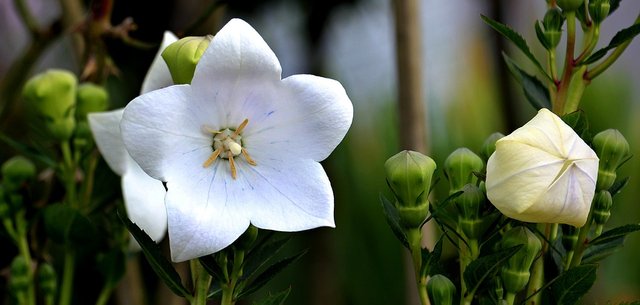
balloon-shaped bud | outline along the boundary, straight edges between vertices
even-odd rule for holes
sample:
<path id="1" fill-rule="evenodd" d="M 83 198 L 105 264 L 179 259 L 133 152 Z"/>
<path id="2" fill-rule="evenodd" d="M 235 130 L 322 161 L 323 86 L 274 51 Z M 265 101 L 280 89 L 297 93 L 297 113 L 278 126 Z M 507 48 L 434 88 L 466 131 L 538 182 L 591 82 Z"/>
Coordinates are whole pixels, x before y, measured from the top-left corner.
<path id="1" fill-rule="evenodd" d="M 596 188 L 599 190 L 605 190 L 610 188 L 616 180 L 616 170 L 624 159 L 629 156 L 630 150 L 629 145 L 626 139 L 618 130 L 612 129 L 607 129 L 597 134 L 593 137 L 592 144 L 597 154 L 600 159 L 597 184 Z"/>
<path id="2" fill-rule="evenodd" d="M 52 69 L 31 78 L 25 85 L 23 91 L 23 96 L 29 107 L 39 119 L 41 119 L 45 129 L 54 140 L 63 141 L 69 139 L 73 133 L 75 126 L 76 93 L 77 81 L 76 76 L 70 72 L 63 70 L 58 70 Z"/>
<path id="3" fill-rule="evenodd" d="M 557 0 L 557 5 L 564 11 L 574 11 L 578 9 L 584 2 L 584 0 Z"/>
<path id="4" fill-rule="evenodd" d="M 561 119 L 550 111 L 543 107 L 533 119 L 509 135 L 496 142 L 496 151 L 487 161 L 486 186 L 488 199 L 501 213 L 511 218 L 527 222 L 546 223 L 565 223 L 580 227 L 586 223 L 595 189 L 598 166 L 598 158 L 593 150 Z"/>
<path id="5" fill-rule="evenodd" d="M 87 114 L 93 112 L 100 112 L 108 110 L 109 97 L 108 93 L 104 87 L 91 83 L 84 83 L 79 85 L 77 91 L 77 97 L 76 118 L 80 121 L 87 121 Z"/>
<path id="6" fill-rule="evenodd" d="M 451 305 L 453 304 L 456 291 L 456 287 L 447 277 L 443 275 L 438 274 L 431 277 L 427 283 L 427 292 L 429 300 L 432 305 Z"/>
<path id="7" fill-rule="evenodd" d="M 430 189 L 433 174 L 436 168 L 436 163 L 429 157 L 418 152 L 405 150 L 389 158 L 385 163 L 386 179 L 396 199 L 396 207 L 400 216 L 401 222 L 407 227 L 415 228 L 419 227 L 427 216 L 429 205 L 428 196 Z"/>
<path id="8" fill-rule="evenodd" d="M 191 83 L 195 70 L 197 64 L 213 38 L 213 36 L 209 35 L 207 36 L 193 36 L 185 37 L 169 45 L 162 53 L 162 57 L 165 61 L 170 71 L 174 84 L 187 84 Z"/>
<path id="9" fill-rule="evenodd" d="M 561 39 L 562 35 L 562 28 L 565 18 L 562 13 L 558 8 L 554 7 L 546 12 L 542 22 L 544 30 L 542 32 L 544 38 L 547 43 L 548 44 L 544 46 L 548 49 L 554 49 L 559 43 Z"/>
<path id="10" fill-rule="evenodd" d="M 501 242 L 501 249 L 507 249 L 519 245 L 523 245 L 513 256 L 508 259 L 506 263 L 502 266 L 500 275 L 502 280 L 503 286 L 506 292 L 515 294 L 524 288 L 528 283 L 530 276 L 530 269 L 534 260 L 538 255 L 542 246 L 540 240 L 530 230 L 523 226 L 519 226 L 511 229 L 505 233 Z"/>
<path id="11" fill-rule="evenodd" d="M 496 146 L 496 142 L 500 139 L 504 137 L 504 134 L 497 132 L 495 132 L 490 135 L 483 143 L 482 147 L 481 148 L 481 154 L 484 161 L 488 160 L 491 155 L 495 152 Z"/>
<path id="12" fill-rule="evenodd" d="M 54 269 L 51 264 L 44 262 L 46 263 L 41 263 L 38 269 L 37 277 L 38 281 L 38 286 L 44 298 L 53 299 L 57 292 L 57 280 L 56 273 Z"/>
<path id="13" fill-rule="evenodd" d="M 562 226 L 561 224 L 562 236 L 562 243 L 566 251 L 573 251 L 577 243 L 579 233 L 579 229 L 573 226 L 563 224 Z"/>
<path id="14" fill-rule="evenodd" d="M 20 256 L 16 256 L 11 263 L 10 268 L 10 274 L 9 287 L 11 292 L 15 295 L 19 295 L 27 290 L 29 285 L 30 285 L 29 270 L 30 267 L 24 257 Z"/>
<path id="15" fill-rule="evenodd" d="M 3 181 L 4 185 L 11 191 L 17 189 L 21 184 L 34 177 L 36 173 L 36 168 L 34 164 L 28 159 L 22 156 L 14 156 L 8 160 L 3 164 L 1 169 Z"/>
<path id="16" fill-rule="evenodd" d="M 449 194 L 452 194 L 461 190 L 466 184 L 475 183 L 476 179 L 474 173 L 482 171 L 484 164 L 481 158 L 473 152 L 467 148 L 458 148 L 448 156 L 444 163 L 444 171 L 449 181 L 450 185 Z"/>
<path id="17" fill-rule="evenodd" d="M 463 193 L 453 200 L 458 210 L 458 225 L 465 235 L 470 238 L 475 239 L 479 238 L 484 232 L 485 227 L 480 216 L 486 201 L 486 197 L 480 188 L 472 184 L 467 184 L 462 188 Z"/>
<path id="18" fill-rule="evenodd" d="M 597 24 L 601 23 L 609 15 L 610 9 L 610 0 L 592 0 L 589 2 L 588 9 L 589 13 L 593 21 Z"/>
<path id="19" fill-rule="evenodd" d="M 611 208 L 613 204 L 612 197 L 608 190 L 600 190 L 596 195 L 594 199 L 593 206 L 593 220 L 596 225 L 604 225 L 608 221 L 611 214 Z"/>

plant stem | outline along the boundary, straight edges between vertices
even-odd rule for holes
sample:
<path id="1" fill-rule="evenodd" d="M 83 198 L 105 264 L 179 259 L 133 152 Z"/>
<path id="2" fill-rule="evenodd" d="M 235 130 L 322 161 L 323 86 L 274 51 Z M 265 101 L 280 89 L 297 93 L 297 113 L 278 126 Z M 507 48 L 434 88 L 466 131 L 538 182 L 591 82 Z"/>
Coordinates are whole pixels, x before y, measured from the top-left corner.
<path id="1" fill-rule="evenodd" d="M 587 80 L 591 80 L 603 72 L 613 64 L 620 56 L 629 45 L 632 41 L 632 39 L 629 39 L 615 48 L 615 49 L 606 59 L 589 71 L 587 73 L 585 77 Z M 634 22 L 634 24 L 640 23 L 640 13 Z"/>
<path id="2" fill-rule="evenodd" d="M 427 276 L 422 277 L 422 248 L 421 244 L 422 240 L 422 230 L 417 228 L 407 230 L 407 239 L 409 243 L 412 258 L 414 267 L 416 284 L 421 304 L 425 305 L 429 303 L 428 294 L 426 288 L 427 280 Z"/>
<path id="3" fill-rule="evenodd" d="M 236 301 L 235 298 L 235 288 L 239 278 L 242 276 L 242 270 L 245 253 L 245 251 L 243 250 L 234 249 L 234 257 L 232 270 L 230 274 L 229 281 L 225 284 L 222 285 L 222 298 L 221 305 L 234 305 Z"/>
<path id="4" fill-rule="evenodd" d="M 65 183 L 67 202 L 71 207 L 77 207 L 76 188 L 75 183 L 76 165 L 73 159 L 73 155 L 71 151 L 69 141 L 65 141 L 60 144 L 64 162 L 62 174 Z"/>
<path id="5" fill-rule="evenodd" d="M 73 282 L 75 267 L 75 258 L 74 251 L 71 247 L 67 247 L 67 252 L 65 253 L 64 262 L 62 282 L 60 290 L 59 305 L 71 305 L 72 295 Z"/>
<path id="6" fill-rule="evenodd" d="M 190 261 L 194 290 L 194 297 L 191 301 L 191 305 L 206 305 L 210 286 L 212 278 L 197 259 L 194 259 Z"/>
<path id="7" fill-rule="evenodd" d="M 19 250 L 20 255 L 24 258 L 26 263 L 28 267 L 27 274 L 29 281 L 26 293 L 25 300 L 25 304 L 30 305 L 35 305 L 36 303 L 35 287 L 33 281 L 34 277 L 34 273 L 31 267 L 32 258 L 31 258 L 27 235 L 28 226 L 24 217 L 24 211 L 20 211 L 16 217 L 16 242 Z"/>
<path id="8" fill-rule="evenodd" d="M 505 297 L 504 299 L 508 305 L 513 305 L 515 300 L 515 296 L 517 296 L 513 293 L 507 292 Z"/>
<path id="9" fill-rule="evenodd" d="M 575 62 L 573 58 L 574 54 L 576 34 L 575 13 L 574 11 L 567 11 L 566 13 L 567 27 L 567 40 L 563 75 L 560 82 L 556 99 L 552 106 L 553 108 L 553 112 L 560 116 L 564 114 L 564 105 L 566 100 Z"/>
<path id="10" fill-rule="evenodd" d="M 111 286 L 110 288 L 110 285 L 105 285 L 102 289 L 100 293 L 96 302 L 96 305 L 106 305 L 110 298 L 112 290 L 113 290 Z"/>
<path id="11" fill-rule="evenodd" d="M 474 297 L 475 291 L 468 291 L 464 279 L 464 273 L 468 265 L 479 256 L 479 247 L 477 239 L 468 239 L 468 246 L 463 243 L 459 243 L 460 274 L 461 296 L 461 304 L 466 305 L 470 305 L 472 302 Z"/>

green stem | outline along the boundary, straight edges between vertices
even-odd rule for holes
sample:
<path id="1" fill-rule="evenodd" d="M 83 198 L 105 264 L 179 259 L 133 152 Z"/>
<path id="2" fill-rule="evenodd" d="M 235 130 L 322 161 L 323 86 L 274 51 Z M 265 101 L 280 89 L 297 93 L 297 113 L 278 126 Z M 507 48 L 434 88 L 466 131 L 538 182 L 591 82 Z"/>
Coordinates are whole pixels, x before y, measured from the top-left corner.
<path id="1" fill-rule="evenodd" d="M 112 290 L 112 287 L 109 285 L 104 285 L 104 286 L 101 291 L 96 302 L 96 305 L 106 305 L 110 298 Z"/>
<path id="2" fill-rule="evenodd" d="M 600 24 L 593 24 L 589 33 L 588 38 L 587 44 L 585 48 L 575 61 L 578 64 L 589 56 L 596 46 L 599 39 L 600 31 Z"/>
<path id="3" fill-rule="evenodd" d="M 566 13 L 567 27 L 567 40 L 563 74 L 562 78 L 560 81 L 556 100 L 552 107 L 553 112 L 559 115 L 564 115 L 564 106 L 567 96 L 574 65 L 575 63 L 573 58 L 574 54 L 576 34 L 575 13 L 574 11 L 567 11 Z"/>
<path id="4" fill-rule="evenodd" d="M 460 303 L 464 305 L 470 305 L 472 302 L 474 297 L 475 291 L 467 291 L 466 284 L 464 280 L 464 273 L 468 265 L 479 256 L 479 247 L 477 239 L 468 239 L 468 247 L 463 243 L 459 243 L 460 251 L 459 250 L 460 268 L 460 277 L 461 291 L 462 295 Z"/>
<path id="5" fill-rule="evenodd" d="M 75 183 L 76 165 L 74 161 L 72 152 L 70 146 L 69 141 L 65 141 L 60 144 L 64 162 L 62 175 L 65 183 L 67 202 L 71 207 L 77 207 L 76 187 Z"/>
<path id="6" fill-rule="evenodd" d="M 569 268 L 578 266 L 581 262 L 583 254 L 587 247 L 588 243 L 588 235 L 591 227 L 592 219 L 592 211 L 590 211 L 588 217 L 586 224 L 580 229 L 577 242 L 571 262 L 569 266 L 565 266 L 565 270 L 568 270 Z"/>
<path id="7" fill-rule="evenodd" d="M 234 305 L 236 301 L 235 296 L 235 288 L 238 282 L 238 280 L 242 275 L 242 270 L 245 253 L 245 251 L 243 250 L 234 249 L 234 256 L 233 265 L 229 280 L 227 283 L 222 285 L 222 296 L 221 305 Z"/>
<path id="8" fill-rule="evenodd" d="M 27 305 L 35 305 L 36 301 L 35 288 L 33 280 L 35 276 L 31 267 L 32 258 L 31 258 L 27 235 L 28 226 L 24 217 L 24 212 L 20 212 L 16 217 L 16 233 L 17 240 L 16 240 L 20 255 L 24 258 L 27 264 L 28 268 L 28 274 L 29 283 L 27 289 L 25 300 Z"/>
<path id="9" fill-rule="evenodd" d="M 505 300 L 507 305 L 513 305 L 515 300 L 515 296 L 517 296 L 513 293 L 507 292 L 505 297 L 504 300 Z"/>
<path id="10" fill-rule="evenodd" d="M 618 46 L 606 59 L 589 71 L 587 73 L 585 77 L 586 79 L 591 80 L 596 77 L 607 69 L 616 61 L 629 45 L 632 41 L 632 38 L 623 43 Z M 634 24 L 640 23 L 640 13 L 634 22 Z"/>
<path id="11" fill-rule="evenodd" d="M 32 37 L 35 37 L 39 31 L 39 28 L 35 18 L 33 16 L 29 10 L 28 6 L 24 0 L 14 0 L 14 4 L 17 9 L 18 13 L 30 33 Z"/>
<path id="12" fill-rule="evenodd" d="M 197 259 L 195 259 L 190 261 L 191 268 L 192 274 L 192 278 L 194 282 L 194 297 L 191 301 L 191 305 L 206 305 L 210 286 L 211 284 L 212 278 Z"/>
<path id="13" fill-rule="evenodd" d="M 65 254 L 63 272 L 62 281 L 59 299 L 59 305 L 71 305 L 72 295 L 73 281 L 75 269 L 75 259 L 74 250 L 68 246 Z"/>
<path id="14" fill-rule="evenodd" d="M 426 275 L 423 277 L 421 272 L 422 268 L 422 232 L 419 228 L 407 229 L 407 239 L 409 243 L 414 268 L 416 283 L 421 304 L 425 305 L 429 304 L 428 293 L 426 289 L 427 279 Z"/>

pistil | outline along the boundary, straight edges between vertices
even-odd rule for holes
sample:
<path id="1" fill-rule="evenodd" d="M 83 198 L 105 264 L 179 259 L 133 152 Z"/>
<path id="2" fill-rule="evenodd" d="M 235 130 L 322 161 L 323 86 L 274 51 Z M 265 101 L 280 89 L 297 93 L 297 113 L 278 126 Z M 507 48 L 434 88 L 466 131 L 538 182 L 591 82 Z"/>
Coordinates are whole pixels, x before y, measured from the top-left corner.
<path id="1" fill-rule="evenodd" d="M 246 119 L 234 130 L 228 128 L 220 130 L 214 130 L 206 126 L 202 129 L 212 134 L 213 134 L 213 142 L 211 146 L 214 150 L 212 153 L 203 164 L 204 168 L 211 166 L 217 158 L 227 159 L 229 162 L 232 179 L 237 179 L 237 172 L 234 157 L 242 154 L 249 165 L 255 166 L 257 163 L 249 155 L 246 149 L 242 147 L 241 134 L 248 123 L 248 119 Z"/>

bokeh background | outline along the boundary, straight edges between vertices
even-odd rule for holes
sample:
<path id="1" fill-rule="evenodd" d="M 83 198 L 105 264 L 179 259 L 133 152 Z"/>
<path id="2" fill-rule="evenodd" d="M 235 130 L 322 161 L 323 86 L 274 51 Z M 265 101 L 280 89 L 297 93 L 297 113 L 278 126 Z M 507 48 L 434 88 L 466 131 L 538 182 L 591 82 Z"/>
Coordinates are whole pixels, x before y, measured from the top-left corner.
<path id="1" fill-rule="evenodd" d="M 324 164 L 331 178 L 336 198 L 336 228 L 315 230 L 295 235 L 291 248 L 308 248 L 310 253 L 257 295 L 262 296 L 292 286 L 292 293 L 287 304 L 350 305 L 417 304 L 411 293 L 412 275 L 405 266 L 406 254 L 387 226 L 378 198 L 387 191 L 383 173 L 383 161 L 398 151 L 399 121 L 396 106 L 397 86 L 395 60 L 394 31 L 390 0 L 234 0 L 219 6 L 201 24 L 193 24 L 213 4 L 213 0 L 116 1 L 111 21 L 116 24 L 131 16 L 139 28 L 130 34 L 138 40 L 158 44 L 165 29 L 183 36 L 215 33 L 229 18 L 238 17 L 245 19 L 262 35 L 281 61 L 284 76 L 302 73 L 311 73 L 337 79 L 344 85 L 354 105 L 355 112 L 353 125 L 345 140 Z M 542 0 L 423 0 L 420 8 L 426 121 L 430 154 L 439 165 L 454 148 L 465 146 L 477 152 L 486 137 L 496 130 L 506 134 L 530 119 L 535 112 L 504 67 L 500 55 L 501 48 L 523 64 L 527 62 L 519 51 L 496 35 L 479 17 L 483 14 L 511 25 L 529 40 L 535 54 L 543 55 L 543 48 L 535 41 L 534 20 L 542 18 L 547 4 Z M 640 42 L 634 41 L 616 64 L 593 82 L 586 91 L 582 106 L 589 118 L 593 132 L 611 128 L 619 129 L 628 139 L 636 157 L 623 166 L 623 176 L 631 176 L 630 185 L 617 197 L 609 227 L 640 222 L 640 84 Z M 629 237 L 625 248 L 601 264 L 598 281 L 583 304 L 607 304 L 640 299 L 640 233 Z M 113 40 L 107 47 L 120 73 L 109 78 L 107 84 L 111 97 L 111 108 L 121 107 L 137 95 L 144 75 L 155 53 L 155 48 L 138 49 Z M 15 11 L 14 0 L 0 0 L 0 78 L 31 41 Z M 36 62 L 32 74 L 48 68 L 65 68 L 79 73 L 78 59 L 74 57 L 69 34 L 56 40 Z M 603 24 L 600 46 L 604 46 L 617 30 L 631 25 L 640 10 L 640 1 L 628 0 Z M 47 25 L 60 17 L 62 11 L 59 0 L 27 0 L 40 25 Z M 142 259 L 133 255 L 130 260 L 140 260 L 149 281 L 145 288 L 150 304 L 177 304 L 169 297 L 162 297 L 162 283 L 158 284 Z M 106 191 L 118 193 L 117 178 L 102 164 Z M 0 152 L 3 162 L 12 152 L 6 149 Z M 441 198 L 446 190 L 436 189 L 434 196 Z"/>

